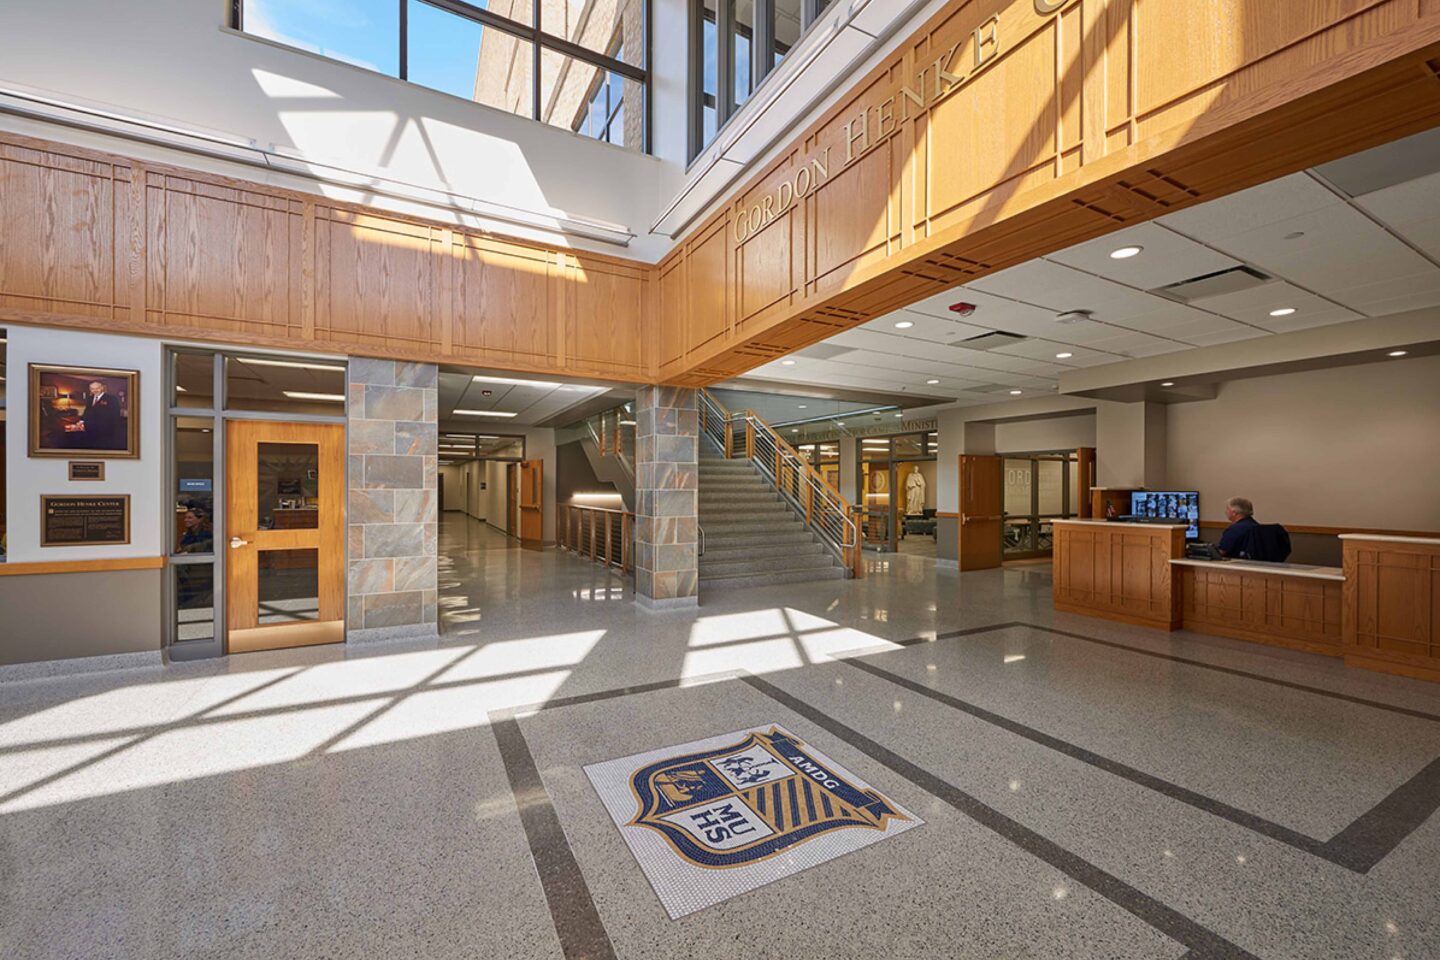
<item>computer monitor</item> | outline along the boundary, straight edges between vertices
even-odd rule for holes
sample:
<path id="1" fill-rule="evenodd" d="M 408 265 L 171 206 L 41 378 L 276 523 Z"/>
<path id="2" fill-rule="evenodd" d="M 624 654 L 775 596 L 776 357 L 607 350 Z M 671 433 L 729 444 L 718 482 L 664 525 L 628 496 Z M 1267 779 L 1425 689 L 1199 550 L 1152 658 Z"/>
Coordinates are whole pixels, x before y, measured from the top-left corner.
<path id="1" fill-rule="evenodd" d="M 1138 519 L 1154 519 L 1187 523 L 1186 540 L 1199 540 L 1199 491 L 1136 491 L 1131 494 L 1131 514 Z"/>

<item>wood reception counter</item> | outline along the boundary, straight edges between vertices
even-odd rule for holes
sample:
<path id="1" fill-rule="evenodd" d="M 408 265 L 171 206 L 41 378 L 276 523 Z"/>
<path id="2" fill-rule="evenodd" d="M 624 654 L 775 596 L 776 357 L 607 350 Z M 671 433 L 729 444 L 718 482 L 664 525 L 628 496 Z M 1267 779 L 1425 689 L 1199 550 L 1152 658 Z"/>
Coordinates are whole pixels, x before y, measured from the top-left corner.
<path id="1" fill-rule="evenodd" d="M 1053 596 L 1055 609 L 1166 630 L 1182 629 L 1345 658 L 1347 664 L 1440 681 L 1440 539 L 1367 535 L 1344 535 L 1344 568 L 1237 561 L 1186 560 L 1183 556 L 1183 527 L 1159 524 L 1135 524 L 1088 520 L 1066 520 L 1054 522 Z"/>

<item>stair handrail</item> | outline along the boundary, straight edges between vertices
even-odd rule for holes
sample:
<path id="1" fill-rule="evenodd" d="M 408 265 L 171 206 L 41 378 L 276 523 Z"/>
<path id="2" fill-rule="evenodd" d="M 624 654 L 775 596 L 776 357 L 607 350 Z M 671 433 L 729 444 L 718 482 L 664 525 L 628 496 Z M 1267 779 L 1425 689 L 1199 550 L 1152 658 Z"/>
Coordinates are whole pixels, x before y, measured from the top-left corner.
<path id="1" fill-rule="evenodd" d="M 561 506 L 563 512 L 561 528 L 558 532 L 560 547 L 578 555 L 607 566 L 619 567 L 623 573 L 633 572 L 635 514 L 626 510 L 568 503 Z"/>
<path id="2" fill-rule="evenodd" d="M 732 413 L 706 390 L 700 389 L 700 430 L 715 443 L 727 458 L 749 459 L 778 492 L 804 515 L 806 526 L 817 533 L 844 566 L 851 577 L 860 578 L 864 570 L 860 521 L 857 509 L 803 456 L 763 419 L 748 409 L 741 414 Z M 744 450 L 736 450 L 735 426 L 738 422 L 744 425 Z"/>
<path id="3" fill-rule="evenodd" d="M 623 440 L 623 417 L 630 412 L 627 406 L 622 404 L 616 407 L 588 417 L 584 421 L 584 425 L 592 442 L 601 456 L 614 456 L 632 478 L 635 474 L 635 470 L 632 453 L 625 451 Z M 608 420 L 614 417 L 614 428 L 612 433 Z"/>

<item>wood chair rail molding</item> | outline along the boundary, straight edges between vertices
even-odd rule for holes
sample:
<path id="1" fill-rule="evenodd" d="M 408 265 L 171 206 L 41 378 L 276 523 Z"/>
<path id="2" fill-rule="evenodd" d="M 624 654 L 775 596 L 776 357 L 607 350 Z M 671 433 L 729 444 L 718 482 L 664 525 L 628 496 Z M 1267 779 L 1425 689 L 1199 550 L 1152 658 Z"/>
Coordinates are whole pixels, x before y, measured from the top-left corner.
<path id="1" fill-rule="evenodd" d="M 1114 230 L 1440 124 L 1440 0 L 954 0 L 655 264 L 552 247 L 280 188 L 0 132 L 0 321 L 489 367 L 528 373 L 703 387 L 969 280 Z"/>
<path id="2" fill-rule="evenodd" d="M 0 563 L 0 576 L 22 576 L 160 569 L 166 565 L 165 557 L 140 557 L 134 558 L 102 559 Z"/>

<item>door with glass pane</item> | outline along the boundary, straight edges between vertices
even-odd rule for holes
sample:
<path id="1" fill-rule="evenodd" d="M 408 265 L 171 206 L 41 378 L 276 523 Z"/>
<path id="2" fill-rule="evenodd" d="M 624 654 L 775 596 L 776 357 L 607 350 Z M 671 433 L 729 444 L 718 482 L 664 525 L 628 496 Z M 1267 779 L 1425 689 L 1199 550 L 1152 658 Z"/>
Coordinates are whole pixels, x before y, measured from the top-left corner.
<path id="1" fill-rule="evenodd" d="M 233 419 L 226 424 L 227 480 L 227 650 L 231 653 L 343 641 L 345 612 L 344 426 L 337 424 L 287 423 Z"/>

